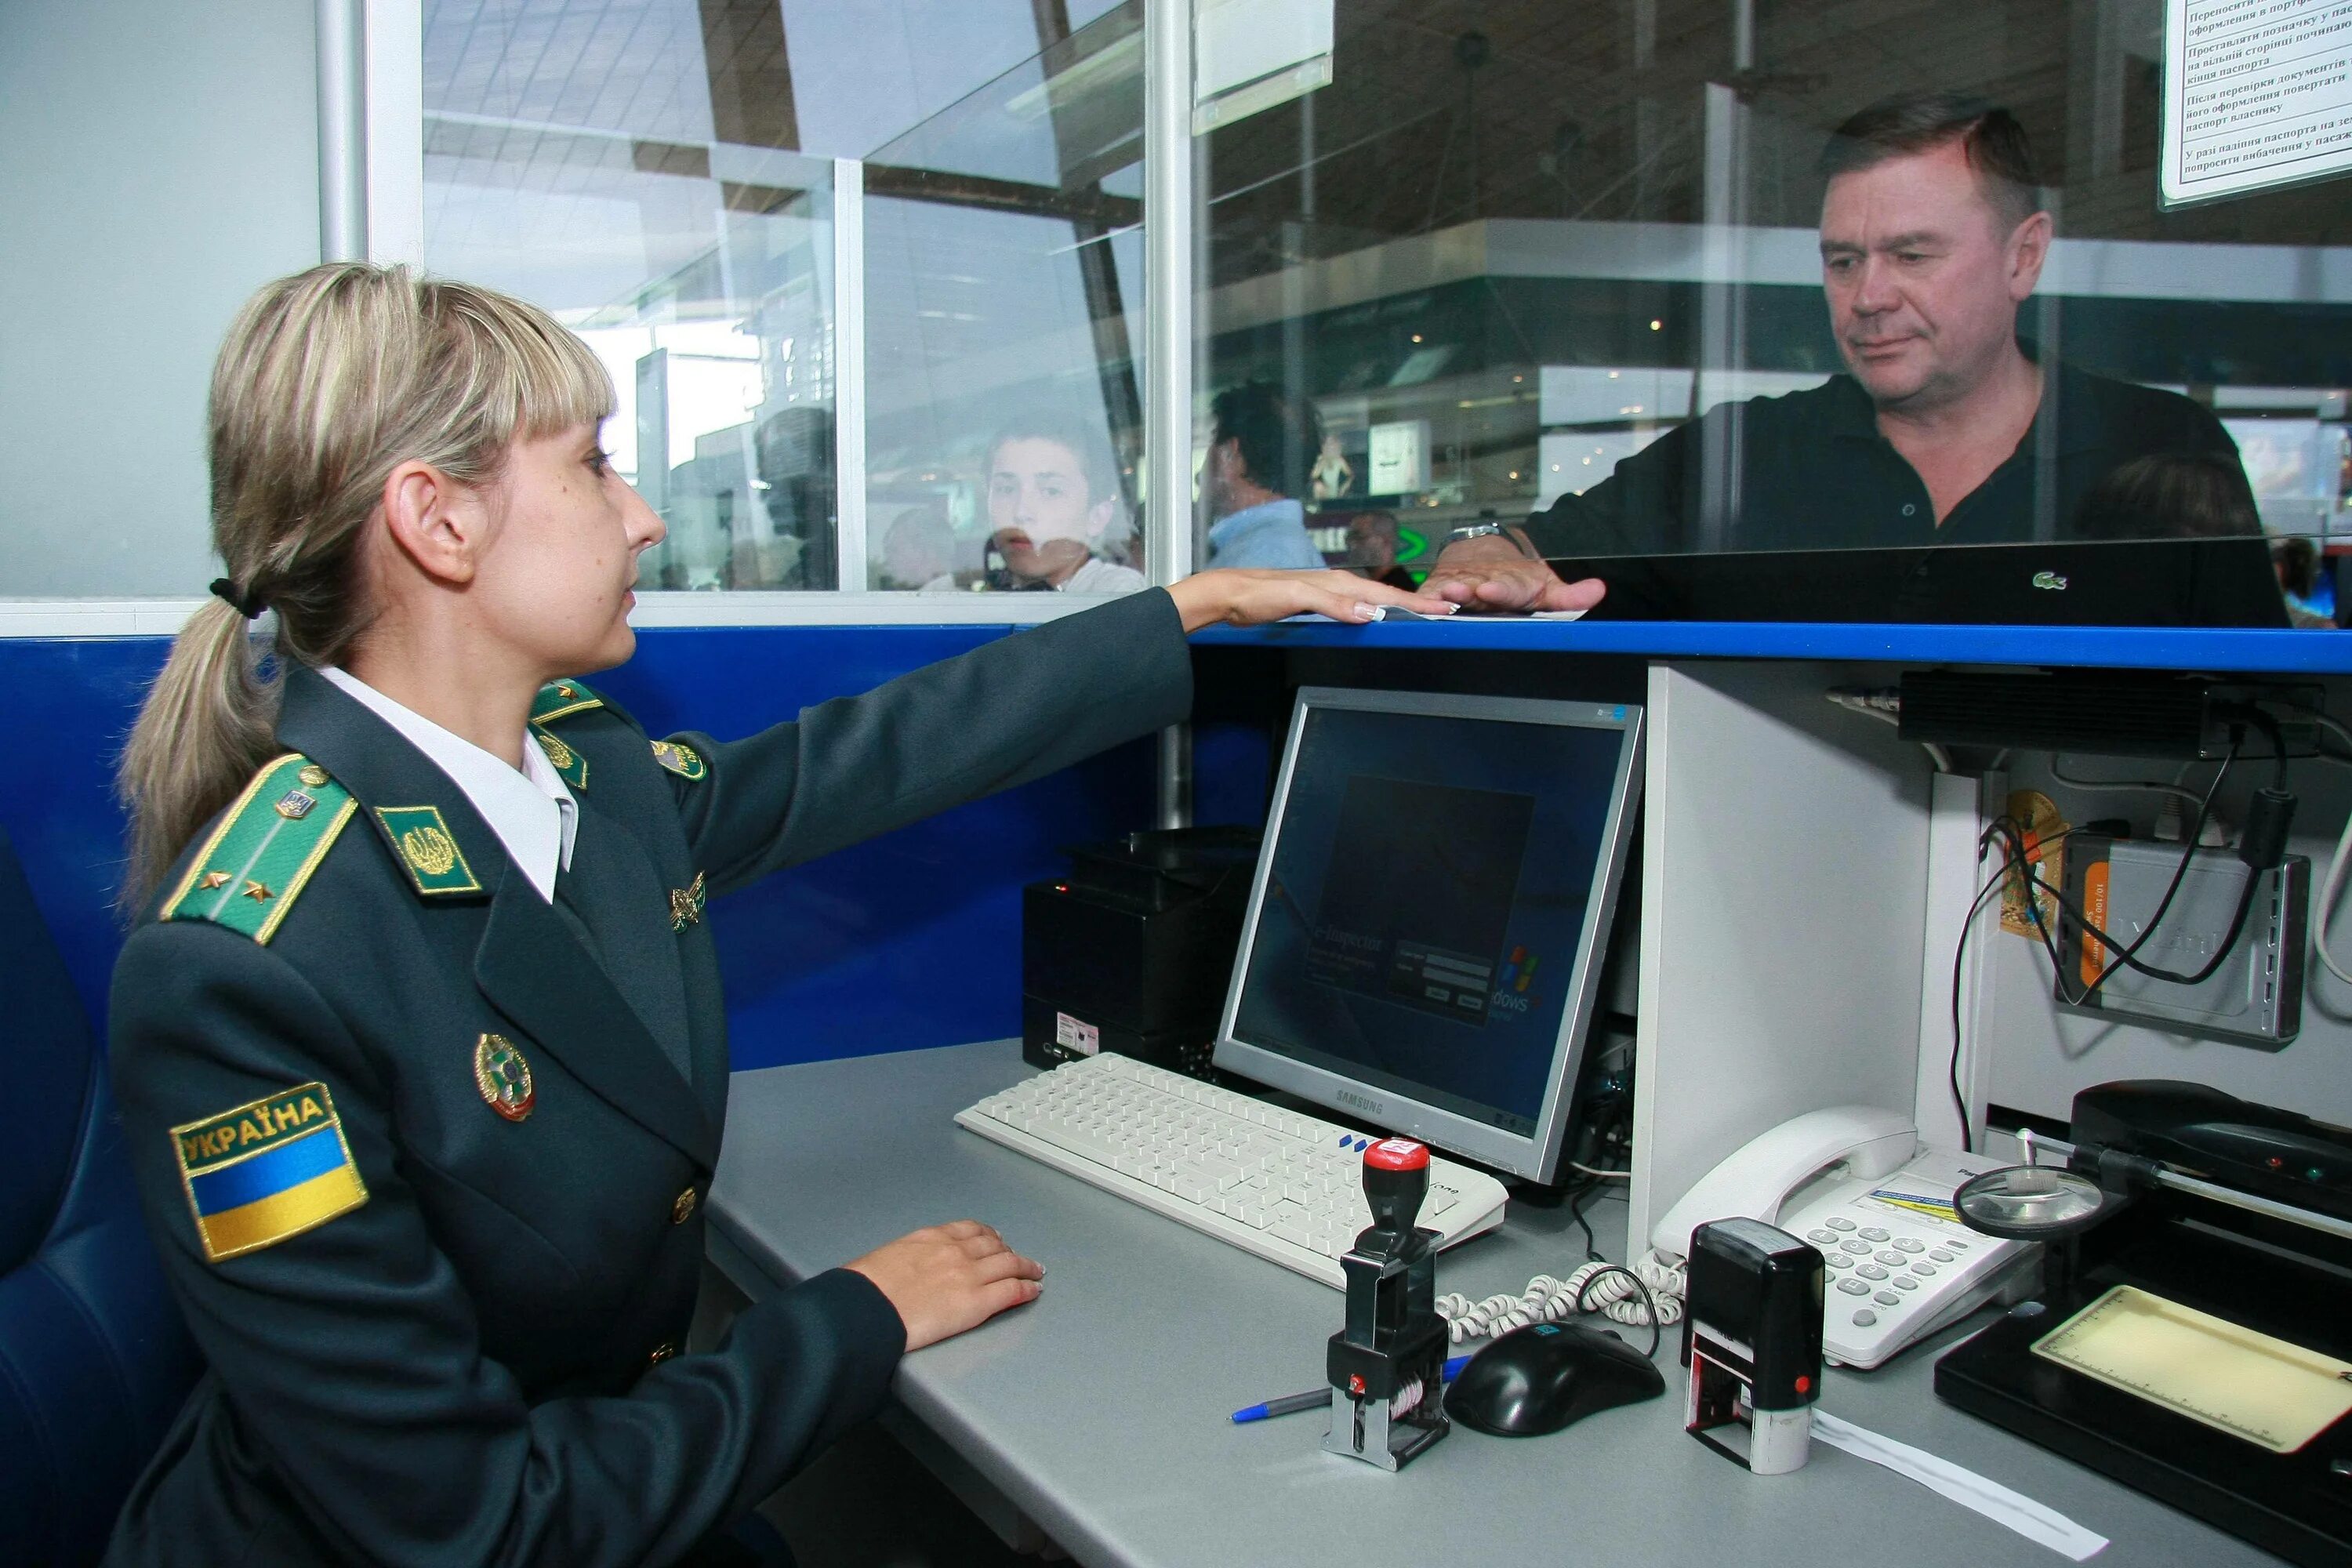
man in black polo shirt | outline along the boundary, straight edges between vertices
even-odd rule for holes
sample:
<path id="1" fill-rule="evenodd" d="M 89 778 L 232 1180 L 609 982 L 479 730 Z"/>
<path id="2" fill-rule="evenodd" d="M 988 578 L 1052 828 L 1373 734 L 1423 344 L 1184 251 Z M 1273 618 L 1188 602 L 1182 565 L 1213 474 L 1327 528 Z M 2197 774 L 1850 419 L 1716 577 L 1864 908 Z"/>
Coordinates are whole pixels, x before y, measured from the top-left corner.
<path id="1" fill-rule="evenodd" d="M 2235 447 L 2211 413 L 2185 398 L 2048 363 L 2015 332 L 2018 308 L 2035 289 L 2053 235 L 2022 129 L 2007 110 L 1957 94 L 1911 94 L 1876 103 L 1838 128 L 1821 161 L 1827 182 L 1821 227 L 1824 292 L 1846 373 L 1809 392 L 1718 406 L 1653 444 L 1585 494 L 1566 496 L 1518 530 L 1456 531 L 1428 586 L 1474 609 L 1601 609 L 1615 618 L 1737 615 L 1742 618 L 1975 618 L 1936 613 L 1937 566 L 1922 547 L 2117 538 L 2116 476 L 2177 464 L 2236 467 Z M 2221 521 L 2134 514 L 2120 521 L 2123 538 L 2259 531 L 2251 506 Z M 1910 552 L 1796 563 L 1796 571 L 1745 571 L 1720 553 L 1827 550 Z M 1778 600 L 1850 598 L 1851 616 Z"/>

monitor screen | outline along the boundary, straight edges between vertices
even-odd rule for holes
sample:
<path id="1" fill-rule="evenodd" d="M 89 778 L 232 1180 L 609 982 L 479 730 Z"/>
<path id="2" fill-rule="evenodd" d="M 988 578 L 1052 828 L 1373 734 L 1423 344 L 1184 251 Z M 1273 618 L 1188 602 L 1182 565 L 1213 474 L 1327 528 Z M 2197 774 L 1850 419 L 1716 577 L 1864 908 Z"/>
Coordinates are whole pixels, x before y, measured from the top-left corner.
<path id="1" fill-rule="evenodd" d="M 1549 1181 L 1580 1067 L 1640 781 L 1641 709 L 1625 705 L 1309 689 L 1300 693 L 1217 1048 L 1216 1062 L 1389 1131 L 1402 1131 L 1512 1173 Z"/>

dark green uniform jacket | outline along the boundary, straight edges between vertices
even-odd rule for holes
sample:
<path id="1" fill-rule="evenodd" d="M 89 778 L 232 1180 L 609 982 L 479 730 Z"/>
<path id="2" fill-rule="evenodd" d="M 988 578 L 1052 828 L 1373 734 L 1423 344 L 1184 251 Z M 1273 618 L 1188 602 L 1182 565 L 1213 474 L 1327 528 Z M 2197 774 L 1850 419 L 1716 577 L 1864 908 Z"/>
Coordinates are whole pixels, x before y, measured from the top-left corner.
<path id="1" fill-rule="evenodd" d="M 235 835 L 201 834 L 121 953 L 111 996 L 112 1070 L 148 1217 L 182 1306 L 212 1366 L 125 1508 L 108 1561 L 122 1564 L 633 1564 L 677 1562 L 774 1489 L 824 1442 L 879 1407 L 903 1346 L 903 1324 L 864 1277 L 836 1269 L 747 1310 L 719 1350 L 680 1356 L 702 1267 L 704 1208 L 725 1121 L 729 1058 L 719 973 L 701 899 L 1048 771 L 1182 718 L 1191 668 L 1171 600 L 1156 590 L 1013 636 L 735 743 L 688 733 L 656 744 L 610 705 L 574 708 L 541 726 L 577 788 L 578 836 L 554 905 L 542 899 L 447 776 L 367 709 L 308 669 L 288 677 L 278 739 L 297 759 L 222 821 L 266 829 L 284 777 L 308 764 L 289 843 L 348 805 L 347 825 L 300 879 Z"/>

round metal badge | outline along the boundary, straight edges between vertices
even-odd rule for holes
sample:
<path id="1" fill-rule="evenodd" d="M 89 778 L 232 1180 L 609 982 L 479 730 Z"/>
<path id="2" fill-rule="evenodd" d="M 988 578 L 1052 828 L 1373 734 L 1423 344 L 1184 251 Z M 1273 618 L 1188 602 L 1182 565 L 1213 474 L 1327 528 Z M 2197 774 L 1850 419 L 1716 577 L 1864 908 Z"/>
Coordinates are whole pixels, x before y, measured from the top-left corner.
<path id="1" fill-rule="evenodd" d="M 479 1038 L 474 1051 L 473 1070 L 476 1086 L 484 1100 L 495 1112 L 509 1121 L 521 1122 L 530 1114 L 536 1100 L 532 1076 L 526 1058 L 517 1047 L 500 1034 L 484 1033 Z"/>

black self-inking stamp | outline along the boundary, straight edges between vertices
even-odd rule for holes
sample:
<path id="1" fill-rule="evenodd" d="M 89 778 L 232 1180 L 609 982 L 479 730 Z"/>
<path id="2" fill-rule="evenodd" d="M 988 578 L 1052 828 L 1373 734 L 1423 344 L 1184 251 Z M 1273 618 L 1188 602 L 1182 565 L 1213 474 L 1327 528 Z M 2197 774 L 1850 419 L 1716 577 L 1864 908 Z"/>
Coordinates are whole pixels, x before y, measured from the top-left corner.
<path id="1" fill-rule="evenodd" d="M 1686 1431 L 1759 1475 L 1783 1474 L 1802 1468 L 1809 1457 L 1811 1410 L 1821 1384 L 1824 1315 L 1823 1260 L 1818 1250 L 1787 1233 L 1752 1218 L 1733 1218 L 1700 1225 L 1693 1236 L 1686 1273 L 1686 1309 L 1682 1359 L 1690 1371 Z"/>
<path id="2" fill-rule="evenodd" d="M 1340 1260 L 1346 1283 L 1346 1327 L 1328 1341 L 1327 1370 L 1333 1389 L 1331 1423 L 1324 1447 L 1394 1471 L 1437 1442 L 1451 1427 L 1443 1409 L 1442 1373 L 1447 1340 L 1446 1326 L 1435 1310 L 1434 1261 L 1439 1233 L 1413 1226 L 1429 1184 L 1429 1152 L 1423 1144 L 1401 1137 L 1373 1143 L 1363 1155 L 1364 1191 L 1373 1221 Z"/>

